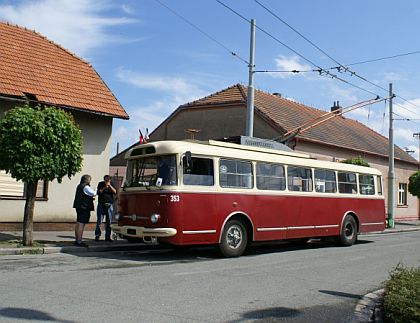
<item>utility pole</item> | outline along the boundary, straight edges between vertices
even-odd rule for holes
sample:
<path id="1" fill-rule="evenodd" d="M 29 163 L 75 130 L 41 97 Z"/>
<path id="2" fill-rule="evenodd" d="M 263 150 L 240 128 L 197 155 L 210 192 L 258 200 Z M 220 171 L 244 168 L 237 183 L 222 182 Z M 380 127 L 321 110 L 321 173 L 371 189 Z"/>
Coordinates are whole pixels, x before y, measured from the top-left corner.
<path id="1" fill-rule="evenodd" d="M 392 82 L 389 85 L 389 159 L 388 182 L 388 218 L 387 216 L 388 224 L 388 228 L 394 228 L 394 203 L 395 205 L 394 196 L 394 149 L 393 126 L 393 112 L 392 101 L 393 97 L 392 86 Z"/>
<path id="2" fill-rule="evenodd" d="M 249 71 L 249 80 L 247 94 L 247 103 L 246 126 L 246 136 L 253 137 L 254 113 L 254 88 L 253 84 L 254 72 L 254 57 L 255 45 L 254 41 L 255 37 L 255 20 L 251 18 L 251 29 L 250 44 L 250 48 Z"/>
<path id="3" fill-rule="evenodd" d="M 420 132 L 418 133 L 413 133 L 413 137 L 418 139 L 419 143 L 419 154 L 418 159 L 420 164 Z"/>

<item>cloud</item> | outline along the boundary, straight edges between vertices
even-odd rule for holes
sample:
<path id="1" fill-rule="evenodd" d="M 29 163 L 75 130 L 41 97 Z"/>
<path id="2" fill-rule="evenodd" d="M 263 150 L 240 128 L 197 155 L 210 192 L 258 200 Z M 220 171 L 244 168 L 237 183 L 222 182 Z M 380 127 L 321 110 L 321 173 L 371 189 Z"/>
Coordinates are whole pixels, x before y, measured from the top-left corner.
<path id="1" fill-rule="evenodd" d="M 396 118 L 400 118 L 402 117 L 408 119 L 418 119 L 419 115 L 418 111 L 420 106 L 420 98 L 409 100 L 408 101 L 399 102 L 395 100 L 392 102 L 394 102 L 393 107 L 393 111 L 396 115 L 397 114 Z"/>
<path id="2" fill-rule="evenodd" d="M 116 16 L 116 9 L 124 11 L 122 7 L 118 7 L 106 0 L 99 1 L 79 0 L 39 0 L 37 1 L 25 1 L 12 5 L 0 5 L 0 19 L 5 21 L 32 29 L 43 35 L 79 56 L 86 58 L 95 49 L 111 43 L 116 43 L 125 42 L 128 40 L 112 34 L 107 31 L 107 28 L 136 22 L 136 20 L 122 16 Z M 108 14 L 112 11 L 112 17 Z"/>
<path id="3" fill-rule="evenodd" d="M 394 130 L 394 139 L 406 142 L 407 141 L 412 141 L 413 139 L 413 131 L 412 129 L 399 127 Z"/>
<path id="4" fill-rule="evenodd" d="M 138 140 L 138 129 L 141 129 L 143 133 L 147 127 L 149 129 L 149 133 L 153 130 L 179 106 L 205 96 L 209 94 L 198 85 L 201 81 L 195 81 L 190 78 L 161 75 L 154 75 L 137 72 L 120 67 L 116 71 L 117 80 L 143 90 L 153 91 L 159 94 L 154 96 L 160 98 L 147 104 L 135 105 L 126 107 L 130 116 L 130 120 L 122 122 L 116 120 L 113 132 L 113 143 L 119 142 L 123 147 L 127 147 Z"/>
<path id="5" fill-rule="evenodd" d="M 299 71 L 305 71 L 313 69 L 308 65 L 299 62 L 299 58 L 298 56 L 294 55 L 287 57 L 288 56 L 279 55 L 276 59 L 275 57 L 275 62 L 277 70 L 282 71 L 290 71 L 294 70 Z M 282 78 L 287 78 L 297 74 L 294 73 L 266 73 L 269 75 L 273 77 Z"/>

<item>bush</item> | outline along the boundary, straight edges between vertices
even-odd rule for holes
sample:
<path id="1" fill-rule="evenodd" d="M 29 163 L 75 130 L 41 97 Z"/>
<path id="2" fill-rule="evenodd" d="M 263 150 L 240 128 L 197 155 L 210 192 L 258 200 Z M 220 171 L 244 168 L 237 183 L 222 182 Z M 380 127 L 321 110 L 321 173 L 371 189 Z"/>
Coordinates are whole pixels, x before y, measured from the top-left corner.
<path id="1" fill-rule="evenodd" d="M 342 159 L 341 163 L 357 165 L 361 166 L 370 167 L 370 165 L 360 156 L 352 158 L 343 160 Z"/>
<path id="2" fill-rule="evenodd" d="M 390 274 L 390 279 L 385 283 L 384 304 L 385 318 L 387 322 L 395 322 L 397 323 L 402 322 L 406 323 L 411 322 L 420 322 L 420 268 L 406 268 L 400 265 L 398 265 Z"/>

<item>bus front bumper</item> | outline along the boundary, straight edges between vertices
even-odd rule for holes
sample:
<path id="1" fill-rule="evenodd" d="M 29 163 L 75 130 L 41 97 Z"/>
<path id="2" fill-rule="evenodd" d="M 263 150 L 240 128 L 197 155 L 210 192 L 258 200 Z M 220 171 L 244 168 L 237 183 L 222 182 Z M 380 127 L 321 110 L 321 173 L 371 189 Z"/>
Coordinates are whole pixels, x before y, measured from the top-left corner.
<path id="1" fill-rule="evenodd" d="M 177 230 L 173 228 L 150 228 L 134 226 L 120 226 L 116 224 L 112 224 L 111 228 L 115 233 L 122 236 L 126 236 L 135 238 L 152 237 L 170 237 L 176 235 Z"/>

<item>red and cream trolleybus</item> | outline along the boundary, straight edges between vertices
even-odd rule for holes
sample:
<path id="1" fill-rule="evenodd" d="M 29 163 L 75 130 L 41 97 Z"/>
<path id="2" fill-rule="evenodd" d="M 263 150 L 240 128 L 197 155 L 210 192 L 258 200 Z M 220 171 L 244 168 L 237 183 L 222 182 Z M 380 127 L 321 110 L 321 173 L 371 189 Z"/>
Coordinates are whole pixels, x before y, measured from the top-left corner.
<path id="1" fill-rule="evenodd" d="M 290 239 L 304 239 L 333 236 L 342 246 L 350 246 L 356 242 L 358 233 L 384 230 L 386 224 L 381 172 L 373 168 L 312 159 L 306 155 L 294 152 L 261 147 L 209 140 L 204 142 L 192 141 L 164 141 L 140 144 L 126 153 L 127 169 L 122 191 L 119 198 L 118 223 L 111 227 L 118 236 L 125 238 L 142 238 L 146 242 L 161 242 L 178 245 L 216 244 L 222 253 L 226 257 L 240 256 L 251 242 Z M 267 141 L 262 141 L 263 146 L 270 146 Z"/>

